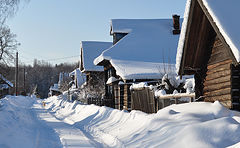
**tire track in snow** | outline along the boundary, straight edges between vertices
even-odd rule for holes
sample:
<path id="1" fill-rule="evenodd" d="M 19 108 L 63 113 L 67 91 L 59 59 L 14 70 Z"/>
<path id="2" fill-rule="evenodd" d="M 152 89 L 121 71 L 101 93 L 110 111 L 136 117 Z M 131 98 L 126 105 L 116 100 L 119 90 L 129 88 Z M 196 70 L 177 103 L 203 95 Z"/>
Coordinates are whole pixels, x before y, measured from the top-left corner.
<path id="1" fill-rule="evenodd" d="M 106 147 L 94 140 L 94 138 L 90 136 L 85 132 L 80 129 L 81 128 L 75 128 L 77 127 L 68 124 L 58 119 L 53 115 L 43 108 L 42 107 L 41 103 L 37 102 L 39 103 L 35 103 L 33 107 L 34 108 L 39 119 L 43 121 L 50 127 L 58 134 L 63 147 Z"/>

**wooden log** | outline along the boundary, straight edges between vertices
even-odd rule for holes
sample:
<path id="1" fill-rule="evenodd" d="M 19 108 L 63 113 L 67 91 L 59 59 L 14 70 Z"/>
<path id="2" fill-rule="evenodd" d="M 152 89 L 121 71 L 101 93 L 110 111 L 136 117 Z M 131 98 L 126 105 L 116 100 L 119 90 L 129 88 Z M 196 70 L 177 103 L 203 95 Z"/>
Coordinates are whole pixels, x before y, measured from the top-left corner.
<path id="1" fill-rule="evenodd" d="M 229 70 L 226 70 L 222 71 L 208 75 L 207 74 L 205 81 L 206 79 L 206 81 L 215 79 L 223 77 L 230 75 L 231 71 Z"/>
<path id="2" fill-rule="evenodd" d="M 204 86 L 203 91 L 204 92 L 210 92 L 211 91 L 218 90 L 226 88 L 231 88 L 231 82 L 229 81 L 227 82 L 225 82 L 217 84 Z"/>
<path id="3" fill-rule="evenodd" d="M 213 55 L 212 54 L 208 62 L 208 65 L 216 64 L 217 63 L 228 60 L 230 59 L 228 55 L 224 53 L 220 52 L 221 53 L 217 53 Z"/>
<path id="4" fill-rule="evenodd" d="M 228 76 L 217 78 L 219 79 L 214 79 L 206 81 L 204 81 L 203 85 L 204 83 L 204 86 L 210 85 L 214 85 L 218 83 L 221 83 L 230 81 L 231 77 L 231 75 L 226 75 Z"/>
<path id="5" fill-rule="evenodd" d="M 231 100 L 231 94 L 228 94 L 224 95 L 211 97 L 207 97 L 207 96 L 203 98 L 205 98 L 204 101 L 209 102 L 213 102 L 218 100 L 219 101 L 224 101 Z"/>
<path id="6" fill-rule="evenodd" d="M 230 64 L 223 64 L 225 65 L 221 65 L 217 67 L 210 69 L 207 70 L 207 75 L 218 72 L 228 70 L 230 70 Z"/>
<path id="7" fill-rule="evenodd" d="M 210 65 L 207 66 L 207 69 L 212 69 L 222 65 L 229 64 L 233 63 L 232 62 L 232 60 L 226 60 L 224 61 Z"/>
<path id="8" fill-rule="evenodd" d="M 230 88 L 226 88 L 213 91 L 203 93 L 204 95 L 205 96 L 210 97 L 224 95 L 232 93 L 231 92 L 231 88 L 229 87 Z"/>
<path id="9" fill-rule="evenodd" d="M 157 96 L 158 99 L 165 99 L 178 98 L 185 97 L 194 98 L 195 97 L 195 93 L 189 93 L 191 94 L 185 93 L 181 93 L 177 94 L 172 94 L 160 96 Z"/>

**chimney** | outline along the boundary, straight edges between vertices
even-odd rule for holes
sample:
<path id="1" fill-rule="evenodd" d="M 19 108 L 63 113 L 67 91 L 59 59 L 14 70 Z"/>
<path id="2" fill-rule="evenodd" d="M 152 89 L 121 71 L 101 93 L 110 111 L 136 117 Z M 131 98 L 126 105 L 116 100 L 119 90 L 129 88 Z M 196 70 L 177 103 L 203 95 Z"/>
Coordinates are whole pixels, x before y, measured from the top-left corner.
<path id="1" fill-rule="evenodd" d="M 171 17 L 173 17 L 173 34 L 175 35 L 176 34 L 180 34 L 180 20 L 179 22 L 180 16 L 175 14 Z"/>

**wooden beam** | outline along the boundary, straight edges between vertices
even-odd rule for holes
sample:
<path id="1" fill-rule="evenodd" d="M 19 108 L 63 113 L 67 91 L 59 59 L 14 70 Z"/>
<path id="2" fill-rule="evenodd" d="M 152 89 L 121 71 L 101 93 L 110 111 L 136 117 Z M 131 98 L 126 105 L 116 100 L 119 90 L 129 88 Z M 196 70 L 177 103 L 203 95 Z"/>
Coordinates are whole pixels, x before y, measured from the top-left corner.
<path id="1" fill-rule="evenodd" d="M 187 28 L 186 31 L 184 42 L 182 56 L 180 66 L 179 73 L 181 76 L 184 75 L 185 59 L 187 51 L 186 50 L 187 47 L 186 47 L 188 44 L 188 40 L 190 32 L 190 28 L 189 26 L 191 26 L 192 22 L 193 12 L 195 4 L 195 1 L 197 0 L 191 0 L 190 8 L 189 12 L 187 25 L 186 28 Z"/>
<path id="2" fill-rule="evenodd" d="M 191 94 L 187 93 L 180 93 L 178 94 L 170 94 L 161 96 L 157 96 L 157 99 L 164 99 L 179 98 L 184 97 L 195 98 L 195 93 L 189 93 Z"/>

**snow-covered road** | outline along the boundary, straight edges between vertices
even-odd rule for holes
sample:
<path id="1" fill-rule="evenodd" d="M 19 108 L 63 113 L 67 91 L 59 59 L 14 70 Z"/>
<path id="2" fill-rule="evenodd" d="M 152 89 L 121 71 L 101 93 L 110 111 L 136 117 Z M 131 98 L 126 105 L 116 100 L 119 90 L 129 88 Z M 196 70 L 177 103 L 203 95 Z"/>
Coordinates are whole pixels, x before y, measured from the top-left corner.
<path id="1" fill-rule="evenodd" d="M 29 148 L 88 147 L 142 147 L 146 148 L 153 147 L 164 147 L 179 148 L 183 147 L 200 148 L 219 148 L 223 147 L 236 148 L 240 147 L 240 113 L 229 110 L 223 107 L 219 102 L 211 103 L 190 103 L 170 106 L 163 109 L 154 114 L 148 114 L 138 111 L 127 112 L 109 108 L 92 105 L 83 105 L 76 101 L 72 102 L 67 101 L 63 96 L 53 97 L 43 100 L 27 97 L 19 96 L 8 96 L 0 101 L 0 148 L 18 148 L 20 147 Z M 42 104 L 42 100 L 47 104 L 44 107 Z"/>
<path id="2" fill-rule="evenodd" d="M 92 138 L 91 139 L 87 137 L 87 134 L 83 134 L 85 133 L 80 129 L 82 128 L 77 128 L 72 125 L 65 123 L 54 116 L 45 109 L 44 108 L 41 103 L 41 100 L 38 100 L 33 106 L 33 108 L 36 112 L 38 119 L 43 121 L 47 126 L 55 131 L 58 135 L 63 146 L 63 147 L 67 147 L 71 148 L 72 147 L 99 147 L 102 145 L 98 143 Z"/>

